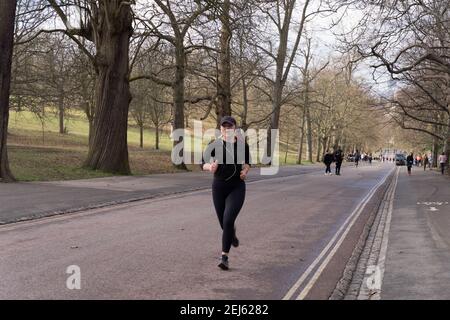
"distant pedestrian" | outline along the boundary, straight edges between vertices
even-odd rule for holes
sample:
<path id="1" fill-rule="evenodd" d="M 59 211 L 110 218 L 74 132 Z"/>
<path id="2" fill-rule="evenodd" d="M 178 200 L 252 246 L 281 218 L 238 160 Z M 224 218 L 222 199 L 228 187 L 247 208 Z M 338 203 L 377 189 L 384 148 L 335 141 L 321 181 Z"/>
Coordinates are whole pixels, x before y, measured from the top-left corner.
<path id="1" fill-rule="evenodd" d="M 414 163 L 414 159 L 413 154 L 412 152 L 407 158 L 406 160 L 408 175 L 411 175 L 411 169 Z"/>
<path id="2" fill-rule="evenodd" d="M 336 175 L 340 175 L 340 171 L 343 159 L 343 154 L 341 149 L 339 147 L 338 149 L 334 154 L 334 160 L 336 164 L 336 168 L 335 169 Z"/>
<path id="3" fill-rule="evenodd" d="M 333 161 L 333 155 L 328 149 L 323 157 L 323 161 L 326 166 L 325 176 L 326 175 L 331 175 L 331 165 Z"/>
<path id="4" fill-rule="evenodd" d="M 355 164 L 357 168 L 361 157 L 361 155 L 358 150 L 356 150 L 354 158 L 355 160 Z"/>
<path id="5" fill-rule="evenodd" d="M 443 152 L 438 158 L 438 160 L 440 164 L 441 175 L 442 174 L 444 174 L 446 163 L 447 165 L 447 157 L 445 153 Z"/>
<path id="6" fill-rule="evenodd" d="M 421 166 L 421 162 L 422 160 L 420 155 L 417 155 L 416 158 L 416 166 Z"/>
<path id="7" fill-rule="evenodd" d="M 426 170 L 429 160 L 427 154 L 425 154 L 423 159 L 424 171 Z"/>

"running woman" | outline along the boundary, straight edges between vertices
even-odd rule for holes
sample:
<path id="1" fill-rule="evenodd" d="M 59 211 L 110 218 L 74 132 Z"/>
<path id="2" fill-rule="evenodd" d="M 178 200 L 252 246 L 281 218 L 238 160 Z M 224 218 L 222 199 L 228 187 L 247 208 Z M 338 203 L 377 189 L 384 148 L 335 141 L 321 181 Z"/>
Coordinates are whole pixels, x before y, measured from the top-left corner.
<path id="1" fill-rule="evenodd" d="M 212 188 L 212 195 L 214 207 L 221 227 L 223 231 L 222 236 L 222 249 L 221 260 L 218 266 L 224 270 L 229 270 L 229 254 L 231 246 L 238 247 L 239 241 L 236 235 L 235 221 L 244 203 L 246 190 L 245 180 L 250 168 L 250 162 L 249 147 L 242 136 L 236 134 L 236 120 L 230 116 L 226 116 L 221 119 L 220 123 L 221 137 L 210 143 L 204 153 L 202 161 L 202 170 L 214 173 Z"/>

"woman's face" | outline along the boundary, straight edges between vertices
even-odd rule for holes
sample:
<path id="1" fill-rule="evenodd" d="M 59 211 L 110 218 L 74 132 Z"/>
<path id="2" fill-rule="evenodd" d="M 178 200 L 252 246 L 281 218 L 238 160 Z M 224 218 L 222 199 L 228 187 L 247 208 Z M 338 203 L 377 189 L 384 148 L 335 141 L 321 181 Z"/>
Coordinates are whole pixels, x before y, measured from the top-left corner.
<path id="1" fill-rule="evenodd" d="M 225 141 L 231 142 L 234 140 L 235 136 L 235 125 L 224 123 L 220 128 L 222 136 Z"/>

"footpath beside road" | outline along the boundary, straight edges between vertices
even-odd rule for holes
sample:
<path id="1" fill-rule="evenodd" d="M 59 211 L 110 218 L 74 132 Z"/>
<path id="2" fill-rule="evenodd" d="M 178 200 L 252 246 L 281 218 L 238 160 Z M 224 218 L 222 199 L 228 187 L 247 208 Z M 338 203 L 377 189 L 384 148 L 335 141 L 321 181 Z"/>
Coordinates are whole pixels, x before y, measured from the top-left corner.
<path id="1" fill-rule="evenodd" d="M 381 299 L 450 299 L 450 177 L 441 175 L 440 173 L 427 171 L 418 168 L 413 171 L 412 176 L 407 176 L 406 169 L 401 172 L 396 190 L 386 259 L 386 268 L 381 290 Z"/>
<path id="2" fill-rule="evenodd" d="M 205 172 L 185 172 L 187 173 L 159 174 L 144 176 L 118 176 L 102 178 L 47 182 L 23 182 L 7 184 L 0 184 L 0 224 L 9 223 L 54 215 L 79 211 L 158 197 L 172 194 L 211 188 L 212 175 Z M 248 181 L 252 181 L 312 173 L 324 169 L 321 163 L 304 166 L 299 165 L 285 166 L 281 167 L 277 175 L 260 175 L 260 168 L 253 168 L 249 175 Z"/>
<path id="3" fill-rule="evenodd" d="M 412 175 L 408 176 L 405 167 L 398 167 L 398 175 L 387 192 L 368 236 L 346 295 L 345 299 L 373 300 L 384 299 L 450 299 L 450 177 L 444 176 L 437 172 L 414 167 Z"/>

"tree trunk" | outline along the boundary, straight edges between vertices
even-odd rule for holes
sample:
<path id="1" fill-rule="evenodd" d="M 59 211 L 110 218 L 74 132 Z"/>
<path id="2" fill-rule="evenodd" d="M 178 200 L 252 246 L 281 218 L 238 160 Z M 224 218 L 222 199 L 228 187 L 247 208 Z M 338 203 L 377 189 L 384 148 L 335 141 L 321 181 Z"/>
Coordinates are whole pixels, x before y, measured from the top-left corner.
<path id="1" fill-rule="evenodd" d="M 301 164 L 302 162 L 303 145 L 305 132 L 304 128 L 305 128 L 306 117 L 305 112 L 303 112 L 302 123 L 300 135 L 300 140 L 298 149 L 298 153 L 297 164 Z"/>
<path id="2" fill-rule="evenodd" d="M 279 128 L 279 123 L 281 107 L 282 93 L 282 89 L 281 78 L 279 82 L 276 81 L 274 85 L 273 92 L 272 113 L 270 125 L 267 134 L 267 143 L 266 141 L 267 149 L 267 153 L 266 153 L 268 157 L 272 157 L 273 153 L 275 149 L 275 146 L 271 144 L 272 140 L 271 129 L 278 130 Z M 270 161 L 269 165 L 272 162 Z"/>
<path id="3" fill-rule="evenodd" d="M 99 37 L 96 41 L 96 93 L 96 114 L 94 122 L 94 131 L 85 166 L 91 168 L 119 174 L 131 174 L 128 156 L 127 138 L 128 112 L 131 96 L 129 85 L 129 47 L 132 30 L 131 7 L 120 2 L 116 8 L 111 8 L 114 13 L 107 13 L 108 10 L 99 10 L 99 16 L 100 26 Z"/>
<path id="4" fill-rule="evenodd" d="M 285 165 L 287 162 L 287 158 L 289 149 L 289 145 L 290 131 L 288 128 L 287 135 L 287 139 L 286 146 L 285 157 L 284 161 Z"/>
<path id="5" fill-rule="evenodd" d="M 159 139 L 160 141 L 159 132 L 159 126 L 156 126 L 155 129 L 155 149 L 158 150 L 159 150 Z"/>
<path id="6" fill-rule="evenodd" d="M 185 129 L 184 123 L 185 119 L 184 114 L 184 105 L 185 83 L 185 72 L 186 62 L 185 55 L 184 46 L 182 42 L 176 44 L 176 60 L 175 81 L 173 85 L 173 104 L 174 112 L 173 110 L 174 117 L 173 126 L 173 130 L 181 129 Z M 187 168 L 184 161 L 180 164 L 175 166 L 180 169 L 187 170 Z M 178 141 L 174 141 L 173 144 L 175 146 L 179 143 L 183 143 L 182 138 Z M 180 152 L 179 156 L 183 158 L 184 148 Z"/>
<path id="7" fill-rule="evenodd" d="M 432 167 L 435 168 L 437 167 L 438 148 L 438 139 L 435 137 L 433 137 L 433 141 L 432 156 Z"/>
<path id="8" fill-rule="evenodd" d="M 58 107 L 59 125 L 59 133 L 62 134 L 66 133 L 64 123 L 64 117 L 65 119 L 64 110 L 64 93 L 62 92 L 60 92 L 58 98 Z"/>
<path id="9" fill-rule="evenodd" d="M 326 136 L 323 141 L 322 150 L 322 154 L 325 154 L 326 150 L 327 152 L 328 144 L 328 139 Z"/>
<path id="10" fill-rule="evenodd" d="M 230 45 L 232 35 L 230 27 L 230 0 L 224 0 L 220 17 L 221 24 L 220 45 L 217 86 L 217 107 L 216 111 L 217 117 L 217 125 L 219 128 L 219 123 L 221 118 L 226 115 L 231 115 L 231 84 Z"/>
<path id="11" fill-rule="evenodd" d="M 327 141 L 326 150 L 329 150 L 330 148 L 330 140 L 328 137 Z"/>
<path id="12" fill-rule="evenodd" d="M 245 77 L 243 77 L 242 79 L 242 83 L 243 103 L 243 110 L 241 120 L 241 127 L 243 130 L 247 130 L 248 128 L 247 122 L 248 110 L 248 93 L 247 84 L 245 80 Z"/>
<path id="13" fill-rule="evenodd" d="M 88 136 L 89 146 L 93 145 L 92 144 L 93 139 L 94 125 L 94 121 L 92 117 L 88 117 L 89 127 L 89 131 Z"/>
<path id="14" fill-rule="evenodd" d="M 139 125 L 140 133 L 140 148 L 143 148 L 144 147 L 143 142 L 144 129 L 144 125 L 142 124 Z"/>
<path id="15" fill-rule="evenodd" d="M 449 116 L 446 130 L 445 135 L 445 139 L 444 143 L 443 152 L 446 154 L 447 160 L 446 166 L 445 166 L 447 174 L 449 174 L 450 172 L 449 164 L 450 158 L 450 116 Z"/>
<path id="16" fill-rule="evenodd" d="M 312 144 L 312 122 L 310 114 L 309 106 L 307 105 L 305 105 L 306 121 L 306 129 L 307 147 L 307 151 L 308 161 L 311 162 L 312 162 L 313 147 Z"/>
<path id="17" fill-rule="evenodd" d="M 320 162 L 321 158 L 320 160 L 320 155 L 321 145 L 322 139 L 319 133 L 317 141 L 317 149 L 316 162 Z"/>
<path id="18" fill-rule="evenodd" d="M 16 180 L 10 171 L 7 150 L 7 140 L 9 113 L 9 101 L 11 77 L 11 68 L 13 44 L 14 25 L 16 6 L 16 0 L 2 0 L 0 3 L 0 181 L 4 182 L 8 182 Z"/>

